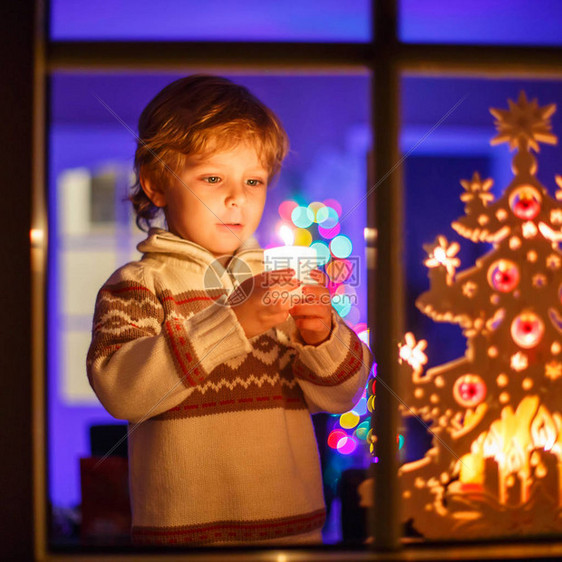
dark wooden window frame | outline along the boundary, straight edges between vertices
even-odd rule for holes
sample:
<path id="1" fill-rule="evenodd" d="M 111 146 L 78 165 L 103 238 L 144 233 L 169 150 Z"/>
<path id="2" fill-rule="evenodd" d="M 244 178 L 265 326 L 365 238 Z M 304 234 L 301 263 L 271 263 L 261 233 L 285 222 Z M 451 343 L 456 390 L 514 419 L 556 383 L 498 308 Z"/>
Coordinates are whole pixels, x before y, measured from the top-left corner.
<path id="1" fill-rule="evenodd" d="M 300 560 L 361 560 L 385 558 L 384 552 L 400 550 L 399 510 L 395 435 L 398 425 L 397 403 L 386 388 L 397 389 L 396 344 L 403 334 L 403 270 L 401 260 L 402 216 L 402 183 L 399 168 L 387 175 L 399 160 L 399 134 L 400 78 L 406 73 L 468 76 L 524 76 L 532 78 L 562 78 L 562 48 L 512 46 L 407 44 L 398 41 L 397 0 L 372 0 L 373 40 L 369 43 L 336 43 L 104 42 L 48 41 L 48 2 L 41 0 L 21 0 L 2 4 L 0 11 L 4 49 L 0 50 L 4 75 L 0 108 L 5 141 L 0 160 L 2 170 L 6 241 L 3 248 L 5 272 L 0 278 L 2 285 L 3 351 L 0 355 L 0 422 L 2 426 L 0 474 L 3 490 L 0 525 L 3 537 L 0 548 L 3 559 L 32 560 L 79 560 L 80 554 L 49 553 L 47 530 L 45 351 L 45 280 L 47 232 L 45 190 L 48 114 L 48 80 L 50 73 L 61 71 L 140 70 L 195 68 L 229 70 L 298 70 L 371 71 L 372 81 L 373 166 L 371 185 L 380 186 L 368 199 L 368 226 L 376 232 L 377 265 L 370 270 L 373 290 L 369 291 L 369 317 L 371 326 L 384 326 L 384 330 L 372 330 L 379 375 L 386 384 L 377 386 L 376 422 L 380 462 L 376 467 L 375 505 L 370 524 L 377 538 L 371 550 L 312 549 L 299 551 Z M 418 558 L 452 559 L 456 553 L 472 551 L 474 558 L 506 556 L 505 544 L 483 546 L 476 545 L 423 548 Z M 517 545 L 511 554 L 524 558 L 562 554 L 562 543 L 551 542 Z M 108 551 L 107 559 L 136 559 L 135 555 Z M 230 559 L 248 560 L 248 553 L 232 551 L 224 556 Z M 271 551 L 252 551 L 253 559 L 271 559 Z M 418 559 L 414 546 L 403 553 L 407 559 Z M 46 237 L 30 240 L 30 229 Z M 164 559 L 155 553 L 143 559 Z"/>

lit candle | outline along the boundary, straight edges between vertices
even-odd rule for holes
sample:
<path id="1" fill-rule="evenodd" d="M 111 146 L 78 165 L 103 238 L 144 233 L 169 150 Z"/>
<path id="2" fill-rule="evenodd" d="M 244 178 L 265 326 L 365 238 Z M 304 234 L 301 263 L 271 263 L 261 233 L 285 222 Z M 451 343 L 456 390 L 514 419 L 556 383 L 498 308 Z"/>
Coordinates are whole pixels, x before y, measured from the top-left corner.
<path id="1" fill-rule="evenodd" d="M 482 484 L 484 479 L 484 462 L 482 456 L 470 453 L 464 455 L 461 459 L 460 473 L 459 480 L 464 484 L 471 486 L 475 484 Z"/>
<path id="2" fill-rule="evenodd" d="M 558 486 L 558 502 L 559 507 L 562 507 L 562 461 L 561 463 L 559 459 L 557 464 Z"/>
<path id="3" fill-rule="evenodd" d="M 269 248 L 264 250 L 264 270 L 270 271 L 288 268 L 292 268 L 295 272 L 295 277 L 305 284 L 315 284 L 315 282 L 310 276 L 310 272 L 319 265 L 318 257 L 315 248 L 307 246 L 296 246 L 292 245 L 294 239 L 292 231 L 289 227 L 284 225 L 280 230 L 280 235 L 285 243 L 284 246 Z"/>
<path id="4" fill-rule="evenodd" d="M 497 461 L 492 457 L 488 457 L 484 459 L 484 486 L 495 499 L 496 497 L 501 504 L 505 503 L 505 488 L 503 488 L 503 481 L 500 477 L 500 471 Z"/>

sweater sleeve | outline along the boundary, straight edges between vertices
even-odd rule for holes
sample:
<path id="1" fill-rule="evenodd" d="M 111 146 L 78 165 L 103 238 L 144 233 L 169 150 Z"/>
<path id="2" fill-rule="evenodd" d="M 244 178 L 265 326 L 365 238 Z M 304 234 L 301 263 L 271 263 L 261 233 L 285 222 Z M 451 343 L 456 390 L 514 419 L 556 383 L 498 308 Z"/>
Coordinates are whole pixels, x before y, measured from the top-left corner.
<path id="1" fill-rule="evenodd" d="M 142 264 L 135 263 L 118 270 L 106 283 L 98 293 L 94 316 L 92 338 L 87 358 L 87 371 L 90 384 L 103 406 L 116 418 L 137 422 L 157 415 L 177 405 L 187 398 L 195 386 L 205 381 L 212 370 L 225 361 L 250 352 L 251 346 L 230 307 L 224 305 L 227 296 L 222 296 L 206 308 L 186 318 L 165 315 L 163 306 L 155 292 L 145 281 L 142 272 Z"/>
<path id="2" fill-rule="evenodd" d="M 289 339 L 292 346 L 298 353 L 293 362 L 293 373 L 304 394 L 311 412 L 343 413 L 351 409 L 361 397 L 366 384 L 373 360 L 370 350 L 344 322 L 334 309 L 332 312 L 332 328 L 329 338 L 318 346 L 306 344 L 302 339 L 292 318 L 288 320 Z"/>

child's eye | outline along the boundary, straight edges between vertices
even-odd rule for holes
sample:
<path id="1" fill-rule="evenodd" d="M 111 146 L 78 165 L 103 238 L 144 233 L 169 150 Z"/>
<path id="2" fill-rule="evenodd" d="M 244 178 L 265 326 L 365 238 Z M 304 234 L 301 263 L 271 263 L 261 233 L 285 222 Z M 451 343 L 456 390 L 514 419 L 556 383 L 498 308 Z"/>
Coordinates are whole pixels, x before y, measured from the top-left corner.
<path id="1" fill-rule="evenodd" d="M 203 179 L 205 181 L 211 184 L 215 184 L 220 182 L 221 181 L 220 177 L 216 176 L 209 176 Z"/>
<path id="2" fill-rule="evenodd" d="M 263 183 L 261 180 L 255 179 L 248 179 L 247 182 L 247 184 L 251 186 L 256 187 L 262 184 Z"/>

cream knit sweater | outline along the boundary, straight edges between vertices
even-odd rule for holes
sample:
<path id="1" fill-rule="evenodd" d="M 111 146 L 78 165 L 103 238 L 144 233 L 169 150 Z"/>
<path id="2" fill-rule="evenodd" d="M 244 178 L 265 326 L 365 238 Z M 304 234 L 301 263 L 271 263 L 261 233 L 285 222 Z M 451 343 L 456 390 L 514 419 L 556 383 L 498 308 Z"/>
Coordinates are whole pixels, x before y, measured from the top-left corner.
<path id="1" fill-rule="evenodd" d="M 330 339 L 317 346 L 303 345 L 292 319 L 261 335 L 248 340 L 232 309 L 224 302 L 243 274 L 254 275 L 263 270 L 263 253 L 252 238 L 236 254 L 224 270 L 204 248 L 161 229 L 152 229 L 147 239 L 138 246 L 144 257 L 115 271 L 98 294 L 87 366 L 89 381 L 102 404 L 115 417 L 129 421 L 129 463 L 134 542 L 138 544 L 207 544 L 297 542 L 319 539 L 325 515 L 319 459 L 310 413 L 323 411 L 337 414 L 349 410 L 358 400 L 365 385 L 371 363 L 370 351 L 333 311 Z"/>

